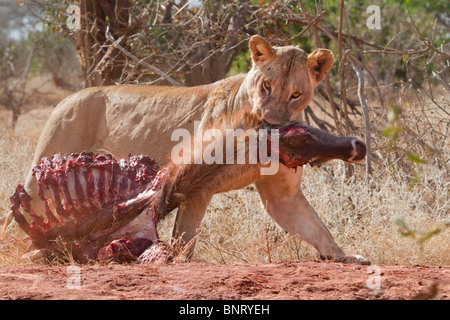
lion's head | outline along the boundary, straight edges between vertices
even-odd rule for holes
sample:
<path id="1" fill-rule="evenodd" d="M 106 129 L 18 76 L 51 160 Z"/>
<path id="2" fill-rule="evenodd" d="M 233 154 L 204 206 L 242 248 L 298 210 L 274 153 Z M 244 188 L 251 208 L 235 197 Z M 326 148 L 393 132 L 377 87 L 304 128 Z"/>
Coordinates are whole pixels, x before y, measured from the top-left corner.
<path id="1" fill-rule="evenodd" d="M 245 80 L 245 87 L 248 92 L 253 113 L 260 115 L 267 122 L 271 124 L 282 124 L 292 120 L 311 102 L 315 88 L 330 70 L 334 62 L 334 54 L 328 49 L 317 49 L 309 54 L 296 46 L 271 47 L 268 42 L 259 36 L 255 35 L 250 39 L 249 44 L 253 65 Z"/>

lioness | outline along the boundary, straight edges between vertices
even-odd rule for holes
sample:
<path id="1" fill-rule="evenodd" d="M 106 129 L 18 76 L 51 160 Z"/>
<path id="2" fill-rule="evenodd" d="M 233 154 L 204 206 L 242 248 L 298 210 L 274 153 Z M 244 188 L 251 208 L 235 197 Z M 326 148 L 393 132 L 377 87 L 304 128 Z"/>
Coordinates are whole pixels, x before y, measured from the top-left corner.
<path id="1" fill-rule="evenodd" d="M 269 124 L 280 125 L 297 118 L 302 110 L 311 102 L 314 89 L 332 67 L 334 60 L 332 52 L 325 49 L 318 49 L 309 54 L 295 46 L 271 47 L 261 36 L 254 36 L 248 41 L 253 65 L 248 74 L 241 74 L 211 84 L 193 87 L 147 86 L 111 86 L 85 89 L 64 99 L 54 110 L 45 127 L 38 142 L 33 164 L 37 164 L 41 158 L 58 153 L 80 152 L 86 150 L 111 153 L 117 158 L 123 158 L 130 154 L 149 154 L 160 164 L 166 164 L 172 148 L 179 142 L 171 139 L 172 132 L 179 127 L 194 132 L 194 120 L 201 120 L 200 131 L 218 126 L 232 128 L 249 127 L 245 117 L 256 117 Z M 254 182 L 260 196 L 262 205 L 272 218 L 284 229 L 314 246 L 323 258 L 352 263 L 368 263 L 363 257 L 346 255 L 333 239 L 330 233 L 303 195 L 300 186 L 302 171 L 280 166 L 277 175 L 266 176 L 242 174 L 234 184 L 221 190 L 238 189 Z M 187 243 L 194 238 L 213 194 L 203 194 L 202 199 L 186 203 L 184 212 L 177 215 L 173 236 L 180 237 Z M 36 183 L 30 171 L 24 189 L 36 199 Z"/>
<path id="2" fill-rule="evenodd" d="M 146 155 L 137 155 L 117 161 L 108 154 L 95 154 L 88 152 L 55 155 L 51 158 L 44 157 L 33 170 L 38 181 L 39 193 L 44 210 L 40 211 L 30 206 L 32 200 L 19 184 L 10 200 L 13 215 L 17 223 L 30 237 L 34 250 L 26 254 L 26 258 L 50 257 L 64 249 L 64 254 L 69 250 L 74 260 L 80 263 L 99 260 L 103 261 L 130 262 L 136 260 L 141 263 L 166 262 L 171 256 L 167 246 L 158 238 L 157 225 L 168 213 L 177 208 L 179 214 L 184 211 L 185 203 L 208 200 L 211 194 L 233 188 L 236 180 L 240 181 L 243 175 L 256 175 L 274 164 L 264 161 L 267 153 L 279 155 L 273 161 L 294 169 L 307 163 L 314 166 L 335 158 L 352 162 L 364 159 L 366 152 L 365 143 L 353 137 L 338 137 L 313 127 L 291 122 L 276 129 L 256 119 L 254 127 L 236 138 L 241 142 L 255 134 L 260 143 L 246 143 L 237 148 L 223 145 L 224 137 L 218 136 L 203 149 L 207 157 L 211 146 L 215 148 L 214 155 L 221 159 L 211 163 L 194 161 L 201 155 L 190 152 L 192 144 L 181 152 L 185 161 L 177 162 L 172 161 L 157 172 L 159 166 Z M 223 165 L 225 159 L 231 155 L 260 160 Z M 256 132 L 253 128 L 260 122 L 263 126 Z"/>

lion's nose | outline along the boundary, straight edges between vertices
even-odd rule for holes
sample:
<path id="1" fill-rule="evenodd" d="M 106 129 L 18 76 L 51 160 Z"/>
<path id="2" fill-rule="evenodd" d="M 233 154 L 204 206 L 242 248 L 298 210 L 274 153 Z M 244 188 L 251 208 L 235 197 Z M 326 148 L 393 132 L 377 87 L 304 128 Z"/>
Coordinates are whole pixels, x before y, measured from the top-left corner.
<path id="1" fill-rule="evenodd" d="M 290 120 L 288 115 L 277 110 L 267 110 L 263 115 L 263 119 L 264 121 L 272 126 L 281 126 L 287 124 Z"/>

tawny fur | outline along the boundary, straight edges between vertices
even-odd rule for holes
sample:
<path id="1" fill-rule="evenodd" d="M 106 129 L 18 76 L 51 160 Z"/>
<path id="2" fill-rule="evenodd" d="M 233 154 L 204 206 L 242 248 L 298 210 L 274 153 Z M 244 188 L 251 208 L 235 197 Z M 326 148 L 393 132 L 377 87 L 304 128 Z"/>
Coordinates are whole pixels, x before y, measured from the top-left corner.
<path id="1" fill-rule="evenodd" d="M 199 130 L 228 126 L 235 129 L 253 127 L 261 119 L 272 124 L 282 124 L 292 120 L 299 120 L 300 113 L 312 100 L 314 89 L 333 65 L 333 54 L 327 49 L 318 49 L 309 54 L 297 47 L 271 47 L 261 36 L 253 36 L 248 43 L 254 65 L 248 73 L 228 78 L 212 84 L 195 87 L 115 86 L 85 89 L 65 99 L 56 107 L 44 129 L 37 145 L 33 166 L 43 157 L 59 153 L 79 152 L 86 150 L 111 153 L 116 158 L 122 158 L 130 154 L 149 154 L 161 165 L 168 163 L 170 151 L 178 142 L 171 139 L 172 132 L 180 127 L 194 133 L 194 121 L 202 121 Z M 262 178 L 233 166 L 225 165 L 215 170 L 223 170 L 228 178 L 213 182 L 220 185 L 209 194 L 204 194 L 185 205 L 185 209 L 178 213 L 174 230 L 174 237 L 182 236 L 187 243 L 194 238 L 209 202 L 215 190 L 223 191 L 240 188 L 251 183 L 255 183 L 265 209 L 282 227 L 313 245 L 323 256 L 342 260 L 347 257 L 335 242 L 322 222 L 301 193 L 300 184 L 302 172 L 283 169 L 275 176 Z M 27 179 L 26 190 L 32 197 L 36 195 L 34 178 L 30 174 Z M 297 91 L 300 95 L 295 99 L 291 98 Z M 226 179 L 230 185 L 220 186 Z M 235 170 L 230 175 L 226 170 Z M 349 261 L 357 261 L 350 256 Z M 192 171 L 191 175 L 200 174 Z"/>

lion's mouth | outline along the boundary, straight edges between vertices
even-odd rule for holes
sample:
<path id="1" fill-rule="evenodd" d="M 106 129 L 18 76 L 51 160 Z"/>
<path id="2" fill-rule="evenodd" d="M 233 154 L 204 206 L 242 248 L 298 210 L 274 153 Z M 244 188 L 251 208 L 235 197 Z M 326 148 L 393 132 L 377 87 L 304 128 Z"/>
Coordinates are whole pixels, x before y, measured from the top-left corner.
<path id="1" fill-rule="evenodd" d="M 285 125 L 280 127 L 270 125 L 271 129 L 277 129 L 279 134 L 279 147 L 278 152 L 279 160 L 281 163 L 289 168 L 294 168 L 308 164 L 314 166 L 314 160 L 303 157 L 293 151 L 302 147 L 300 143 L 296 145 L 292 145 L 291 140 L 296 140 L 307 134 L 308 134 L 308 129 L 305 127 L 297 123 L 289 123 Z"/>
<path id="2" fill-rule="evenodd" d="M 308 164 L 313 165 L 313 162 L 306 158 L 291 152 L 287 153 L 283 152 L 284 148 L 280 147 L 280 151 L 279 154 L 280 160 L 283 164 L 289 168 L 294 168 Z M 306 128 L 294 125 L 289 125 L 283 127 L 279 129 L 281 143 L 286 140 L 292 138 L 299 138 L 307 134 L 309 132 Z M 298 146 L 299 148 L 302 146 Z"/>

